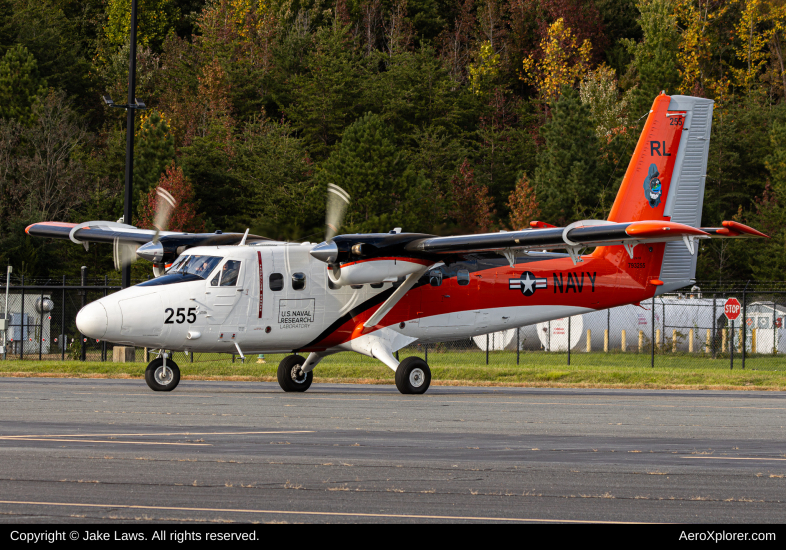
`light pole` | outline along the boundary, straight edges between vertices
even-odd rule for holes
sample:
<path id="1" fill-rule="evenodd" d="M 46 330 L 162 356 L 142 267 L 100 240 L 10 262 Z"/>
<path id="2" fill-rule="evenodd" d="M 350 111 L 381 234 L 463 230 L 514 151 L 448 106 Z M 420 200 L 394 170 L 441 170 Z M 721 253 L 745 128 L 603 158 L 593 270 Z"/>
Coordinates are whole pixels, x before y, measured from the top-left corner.
<path id="1" fill-rule="evenodd" d="M 146 105 L 135 98 L 136 48 L 137 8 L 137 0 L 132 0 L 130 34 L 130 46 L 128 92 L 127 105 L 116 105 L 108 95 L 103 96 L 105 103 L 110 107 L 125 108 L 127 112 L 127 140 L 125 174 L 124 209 L 123 222 L 131 226 L 132 219 L 133 162 L 134 136 L 134 120 L 135 110 L 144 110 Z M 122 289 L 131 286 L 130 263 L 126 263 L 122 268 Z"/>

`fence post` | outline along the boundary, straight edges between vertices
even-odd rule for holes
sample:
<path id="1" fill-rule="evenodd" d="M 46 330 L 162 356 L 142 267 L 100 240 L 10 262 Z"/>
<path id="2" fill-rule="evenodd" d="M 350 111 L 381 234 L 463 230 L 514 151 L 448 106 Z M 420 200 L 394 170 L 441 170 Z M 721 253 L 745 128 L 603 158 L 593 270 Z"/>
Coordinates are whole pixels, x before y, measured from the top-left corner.
<path id="1" fill-rule="evenodd" d="M 568 331 L 567 354 L 567 363 L 568 367 L 570 365 L 571 353 L 571 324 L 572 326 L 571 320 L 572 320 L 571 316 L 568 316 Z"/>
<path id="2" fill-rule="evenodd" d="M 105 362 L 107 359 L 107 349 L 106 340 L 102 340 L 102 362 Z M 104 282 L 104 297 L 108 297 L 108 277 L 109 276 L 105 275 Z M 133 360 L 136 361 L 136 355 Z"/>
<path id="3" fill-rule="evenodd" d="M 81 270 L 81 308 L 84 308 L 86 304 L 86 275 L 87 267 L 82 265 Z M 81 361 L 86 361 L 86 339 L 84 335 L 80 333 L 81 347 Z"/>
<path id="4" fill-rule="evenodd" d="M 652 299 L 651 316 L 651 368 L 654 368 L 655 354 L 655 347 L 656 343 L 655 336 L 655 298 L 654 294 Z"/>
<path id="5" fill-rule="evenodd" d="M 25 278 L 24 273 L 21 278 L 21 286 L 22 284 L 21 293 L 20 325 L 20 360 L 22 360 L 24 356 L 24 343 L 25 329 L 26 327 L 24 319 L 25 291 Z"/>
<path id="6" fill-rule="evenodd" d="M 44 304 L 44 292 L 42 288 L 41 292 L 40 303 L 39 324 L 39 333 L 38 337 L 39 351 L 39 361 L 43 360 L 42 359 L 42 355 L 43 333 L 43 326 Z"/>
<path id="7" fill-rule="evenodd" d="M 717 295 L 713 294 L 712 322 L 712 337 L 711 341 L 712 351 L 712 358 L 715 359 L 716 357 L 716 344 L 717 330 L 716 325 L 717 321 L 716 316 L 716 299 Z"/>
<path id="8" fill-rule="evenodd" d="M 517 359 L 517 363 L 515 364 L 519 365 L 520 363 L 520 329 L 518 326 L 516 329 L 516 339 Z"/>
<path id="9" fill-rule="evenodd" d="M 66 298 L 66 292 L 65 288 L 66 284 L 66 277 L 67 276 L 63 275 L 62 288 L 62 296 L 61 319 L 61 332 L 60 336 L 61 340 L 61 360 L 64 361 L 65 355 L 65 351 L 67 343 L 67 333 L 65 329 L 65 320 Z"/>
<path id="10" fill-rule="evenodd" d="M 425 346 L 425 359 L 424 359 L 427 364 L 428 362 L 428 343 L 427 343 L 423 346 Z"/>
<path id="11" fill-rule="evenodd" d="M 486 365 L 490 364 L 489 363 L 489 342 L 490 338 L 489 337 L 489 333 L 487 333 L 486 336 Z"/>
<path id="12" fill-rule="evenodd" d="M 776 304 L 773 296 L 773 316 L 772 320 L 773 332 L 773 348 L 772 352 L 774 356 L 777 354 L 778 343 L 777 339 L 776 316 Z"/>
<path id="13" fill-rule="evenodd" d="M 746 298 L 746 291 L 748 283 L 742 293 L 742 330 L 742 369 L 745 370 L 746 354 L 747 325 Z"/>
<path id="14" fill-rule="evenodd" d="M 547 341 L 548 347 L 548 351 L 551 352 L 551 331 L 551 321 L 548 321 L 548 337 Z"/>
<path id="15" fill-rule="evenodd" d="M 731 321 L 731 337 L 729 341 L 730 359 L 730 370 L 733 370 L 733 363 L 734 347 L 733 342 L 734 344 L 734 321 Z"/>

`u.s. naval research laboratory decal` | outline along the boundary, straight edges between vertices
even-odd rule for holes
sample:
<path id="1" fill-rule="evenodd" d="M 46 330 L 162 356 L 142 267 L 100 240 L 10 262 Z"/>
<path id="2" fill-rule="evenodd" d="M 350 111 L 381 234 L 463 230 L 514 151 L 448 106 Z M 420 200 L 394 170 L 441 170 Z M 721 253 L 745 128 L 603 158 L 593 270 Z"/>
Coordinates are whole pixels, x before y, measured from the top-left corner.
<path id="1" fill-rule="evenodd" d="M 281 329 L 304 328 L 308 328 L 314 321 L 315 303 L 315 299 L 281 299 L 279 302 L 279 317 L 278 321 Z"/>

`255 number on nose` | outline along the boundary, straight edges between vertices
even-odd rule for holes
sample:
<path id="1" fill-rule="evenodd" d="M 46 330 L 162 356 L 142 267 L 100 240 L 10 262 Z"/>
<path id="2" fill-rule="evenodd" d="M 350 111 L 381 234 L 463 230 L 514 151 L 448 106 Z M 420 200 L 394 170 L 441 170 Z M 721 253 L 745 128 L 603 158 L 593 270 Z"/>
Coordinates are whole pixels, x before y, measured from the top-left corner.
<path id="1" fill-rule="evenodd" d="M 175 324 L 173 323 L 181 324 L 187 321 L 190 325 L 196 321 L 196 308 L 192 307 L 187 309 L 187 320 L 186 317 L 186 308 L 177 308 L 177 312 L 172 308 L 166 308 L 164 313 L 169 313 L 169 315 L 165 321 L 165 324 Z M 172 319 L 174 315 L 175 320 Z"/>

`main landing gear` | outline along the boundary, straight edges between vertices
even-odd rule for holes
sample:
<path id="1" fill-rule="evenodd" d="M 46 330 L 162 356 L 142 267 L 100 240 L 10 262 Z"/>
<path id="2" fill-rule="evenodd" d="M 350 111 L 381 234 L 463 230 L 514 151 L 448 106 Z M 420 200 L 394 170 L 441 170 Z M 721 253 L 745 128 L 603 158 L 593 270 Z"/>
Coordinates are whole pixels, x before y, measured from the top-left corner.
<path id="1" fill-rule="evenodd" d="M 423 394 L 428 390 L 431 380 L 431 374 L 429 366 L 422 358 L 412 356 L 406 358 L 398 364 L 395 374 L 395 381 L 397 389 L 403 394 Z M 279 385 L 286 392 L 304 392 L 311 386 L 313 379 L 313 371 L 303 372 L 303 365 L 307 362 L 301 355 L 291 355 L 286 357 L 280 362 L 277 373 Z M 310 358 L 309 365 L 312 369 L 315 363 Z"/>
<path id="2" fill-rule="evenodd" d="M 178 366 L 171 358 L 167 358 L 164 365 L 164 357 L 159 357 L 150 362 L 145 372 L 145 380 L 148 386 L 154 391 L 171 391 L 175 389 L 179 383 L 180 379 L 180 371 Z"/>
<path id="3" fill-rule="evenodd" d="M 313 372 L 303 373 L 301 369 L 306 360 L 300 355 L 292 355 L 286 357 L 280 362 L 277 373 L 277 376 L 280 387 L 286 392 L 304 392 L 311 386 L 313 379 Z"/>
<path id="4" fill-rule="evenodd" d="M 422 358 L 412 356 L 406 358 L 399 363 L 395 373 L 395 382 L 398 390 L 403 394 L 422 394 L 426 392 L 430 385 L 431 379 L 431 373 L 428 365 Z"/>

